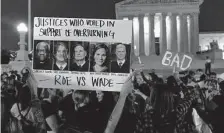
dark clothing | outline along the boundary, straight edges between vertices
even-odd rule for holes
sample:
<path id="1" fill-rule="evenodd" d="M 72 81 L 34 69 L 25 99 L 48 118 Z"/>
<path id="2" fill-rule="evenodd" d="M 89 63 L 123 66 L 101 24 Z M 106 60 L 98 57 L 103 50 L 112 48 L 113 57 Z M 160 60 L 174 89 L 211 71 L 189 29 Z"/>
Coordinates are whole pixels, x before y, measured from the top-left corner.
<path id="1" fill-rule="evenodd" d="M 137 95 L 128 95 L 128 97 L 126 99 L 124 108 L 122 112 L 120 120 L 119 120 L 114 133 L 134 133 L 136 126 L 137 121 L 137 117 L 139 116 L 141 112 L 144 112 L 144 108 L 145 102 L 143 98 L 141 96 Z M 133 101 L 129 100 L 132 99 Z"/>
<path id="2" fill-rule="evenodd" d="M 115 105 L 114 102 L 113 96 L 111 92 L 103 92 L 104 94 L 103 99 L 100 103 L 98 100 L 96 96 L 96 92 L 92 92 L 91 95 L 91 103 L 93 106 L 95 113 L 94 112 L 95 117 L 94 115 L 95 120 L 97 120 L 98 121 L 94 123 L 94 125 L 96 133 L 103 133 L 106 128 L 109 118 L 113 110 Z"/>
<path id="3" fill-rule="evenodd" d="M 138 85 L 136 82 L 135 87 L 137 89 L 138 89 L 144 94 L 148 96 L 150 96 L 150 87 L 152 86 L 148 86 L 150 85 L 143 83 L 145 84 Z"/>
<path id="4" fill-rule="evenodd" d="M 59 104 L 59 111 L 60 109 L 63 113 L 65 118 L 65 124 L 69 126 L 79 130 L 80 131 L 92 131 L 94 133 L 98 133 L 96 132 L 96 128 L 93 124 L 97 122 L 97 118 L 95 118 L 94 109 L 89 105 L 87 105 L 83 107 L 79 108 L 79 109 L 77 112 L 75 109 L 75 105 L 72 98 L 72 94 L 70 94 L 65 97 L 64 98 Z"/>
<path id="5" fill-rule="evenodd" d="M 205 74 L 209 75 L 211 72 L 211 63 L 206 63 L 205 66 Z"/>
<path id="6" fill-rule="evenodd" d="M 178 105 L 175 109 L 169 112 L 164 113 L 163 115 L 158 114 L 156 113 L 158 112 L 153 109 L 146 109 L 146 111 L 141 114 L 138 118 L 136 126 L 136 130 L 135 133 L 157 133 L 155 132 L 164 133 L 174 133 L 176 129 L 176 132 L 179 133 L 189 133 L 187 129 L 185 121 L 184 121 L 187 113 L 188 113 L 194 99 L 191 95 L 190 97 L 185 97 Z M 149 101 L 149 99 L 146 100 Z"/>
<path id="7" fill-rule="evenodd" d="M 130 71 L 130 65 L 129 61 L 125 61 L 123 65 L 120 67 L 118 63 L 116 62 L 118 61 L 115 61 L 111 62 L 111 72 L 114 73 L 129 73 Z"/>
<path id="8" fill-rule="evenodd" d="M 21 76 L 18 74 L 16 74 L 17 80 L 20 81 L 21 81 Z"/>
<path id="9" fill-rule="evenodd" d="M 77 65 L 76 63 L 73 63 L 71 66 L 70 70 L 73 71 L 77 71 L 88 72 L 89 68 L 89 63 L 87 60 L 84 65 L 82 67 Z"/>
<path id="10" fill-rule="evenodd" d="M 134 114 L 129 113 L 129 111 L 127 110 L 123 110 L 121 117 L 118 123 L 114 132 L 115 133 L 134 133 L 135 127 L 136 127 L 136 123 L 137 119 L 136 120 L 136 115 Z"/>
<path id="11" fill-rule="evenodd" d="M 107 124 L 108 121 L 113 109 L 110 109 L 110 107 L 113 107 L 113 104 L 109 103 L 105 104 L 107 103 L 97 103 L 96 106 L 96 113 L 94 113 L 95 115 L 95 120 L 98 122 L 94 123 L 95 128 L 97 129 L 97 133 L 103 133 L 106 128 Z"/>
<path id="12" fill-rule="evenodd" d="M 62 70 L 55 64 L 54 63 L 53 70 Z M 68 63 L 64 69 L 63 68 L 64 72 L 66 70 L 68 70 Z"/>
<path id="13" fill-rule="evenodd" d="M 38 60 L 34 61 L 33 65 L 33 69 L 37 69 L 46 70 L 52 70 L 52 61 L 48 59 L 46 61 L 42 62 L 41 62 Z"/>
<path id="14" fill-rule="evenodd" d="M 204 81 L 206 79 L 206 75 L 204 74 L 203 73 L 200 77 L 200 81 Z"/>
<path id="15" fill-rule="evenodd" d="M 93 67 L 95 66 L 91 66 L 90 68 L 90 72 L 95 72 L 94 68 Z M 108 68 L 102 71 L 100 72 L 109 72 Z"/>
<path id="16" fill-rule="evenodd" d="M 48 101 L 44 100 L 41 104 L 42 112 L 43 110 L 44 119 L 48 118 L 49 116 L 53 115 L 57 116 L 58 109 L 57 108 L 56 104 L 52 103 L 51 103 Z M 47 131 L 52 131 L 48 124 L 47 125 Z M 58 119 L 59 121 L 59 116 Z"/>
<path id="17" fill-rule="evenodd" d="M 188 84 L 188 79 L 192 78 L 188 75 L 185 76 L 180 78 L 182 82 L 186 85 Z"/>
<path id="18" fill-rule="evenodd" d="M 215 96 L 213 99 L 213 101 L 219 106 L 213 111 L 209 111 L 208 114 L 203 117 L 203 118 L 207 119 L 207 122 L 212 124 L 213 128 L 213 133 L 223 133 L 224 121 L 223 123 L 224 115 L 223 116 L 224 108 L 223 104 L 224 100 L 224 96 Z"/>
<path id="19" fill-rule="evenodd" d="M 223 105 L 221 106 L 220 106 L 217 108 L 215 110 L 211 116 L 211 117 L 213 120 L 212 119 L 213 130 L 214 128 L 213 133 L 223 133 L 224 121 L 223 123 L 224 118 L 223 111 L 224 113 L 224 109 Z"/>
<path id="20" fill-rule="evenodd" d="M 1 94 L 1 130 L 2 128 L 1 132 L 3 132 L 7 126 L 7 124 L 10 119 L 11 113 L 10 114 L 10 109 L 11 109 L 13 104 L 16 102 L 16 98 L 13 96 L 9 94 L 5 91 L 2 91 Z"/>

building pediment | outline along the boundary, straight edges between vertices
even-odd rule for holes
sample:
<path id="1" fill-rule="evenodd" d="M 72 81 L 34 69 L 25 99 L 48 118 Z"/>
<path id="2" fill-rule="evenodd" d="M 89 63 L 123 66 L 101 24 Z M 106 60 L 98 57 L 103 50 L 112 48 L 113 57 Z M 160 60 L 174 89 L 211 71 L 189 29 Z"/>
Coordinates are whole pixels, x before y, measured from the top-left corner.
<path id="1" fill-rule="evenodd" d="M 203 2 L 205 0 L 125 0 L 116 4 L 116 14 L 117 18 L 120 17 L 128 16 L 133 15 L 135 16 L 140 14 L 155 13 L 163 12 L 172 13 L 199 13 L 200 6 Z"/>
<path id="2" fill-rule="evenodd" d="M 144 4 L 142 5 L 148 4 L 152 5 L 165 4 L 202 4 L 204 0 L 125 0 L 117 4 L 123 6 L 139 5 Z"/>

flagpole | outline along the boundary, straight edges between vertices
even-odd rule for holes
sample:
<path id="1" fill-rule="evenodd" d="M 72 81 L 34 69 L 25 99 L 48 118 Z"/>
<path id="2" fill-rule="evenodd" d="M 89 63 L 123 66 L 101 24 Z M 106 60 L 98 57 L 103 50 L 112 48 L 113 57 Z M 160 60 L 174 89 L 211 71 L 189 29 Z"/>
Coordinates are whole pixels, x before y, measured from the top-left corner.
<path id="1" fill-rule="evenodd" d="M 31 34 L 32 36 L 31 32 L 32 34 L 31 23 L 31 0 L 28 0 L 28 50 L 29 52 L 32 51 L 32 37 Z"/>

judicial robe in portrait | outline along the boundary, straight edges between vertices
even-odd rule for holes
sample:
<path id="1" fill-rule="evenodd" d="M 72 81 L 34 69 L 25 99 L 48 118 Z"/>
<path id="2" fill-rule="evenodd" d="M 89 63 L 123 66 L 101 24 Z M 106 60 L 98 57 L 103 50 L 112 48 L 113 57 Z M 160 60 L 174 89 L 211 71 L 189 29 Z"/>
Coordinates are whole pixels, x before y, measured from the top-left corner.
<path id="1" fill-rule="evenodd" d="M 130 71 L 130 65 L 129 61 L 125 60 L 123 64 L 119 65 L 118 61 L 115 61 L 111 62 L 111 72 L 114 73 L 129 73 Z"/>
<path id="2" fill-rule="evenodd" d="M 37 69 L 46 70 L 52 70 L 52 61 L 48 59 L 43 62 L 41 62 L 38 60 L 35 61 L 34 59 L 33 68 L 33 69 Z"/>
<path id="3" fill-rule="evenodd" d="M 89 68 L 89 63 L 87 60 L 84 64 L 79 66 L 79 65 L 76 64 L 78 63 L 73 63 L 71 66 L 70 70 L 73 71 L 77 71 L 88 72 Z"/>
<path id="4" fill-rule="evenodd" d="M 55 63 L 53 67 L 53 70 L 65 70 L 64 71 L 68 70 L 68 64 L 66 64 L 62 66 L 60 67 Z M 60 68 L 62 67 L 62 69 Z"/>

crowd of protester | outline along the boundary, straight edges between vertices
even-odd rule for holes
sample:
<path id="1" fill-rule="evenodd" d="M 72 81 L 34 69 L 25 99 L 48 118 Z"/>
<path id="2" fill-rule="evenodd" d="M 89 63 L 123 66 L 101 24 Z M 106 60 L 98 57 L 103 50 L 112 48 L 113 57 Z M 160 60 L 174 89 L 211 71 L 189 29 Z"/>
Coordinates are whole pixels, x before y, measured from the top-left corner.
<path id="1" fill-rule="evenodd" d="M 15 71 L 1 74 L 1 126 L 2 133 L 90 133 L 109 133 L 110 131 L 108 124 L 111 115 L 121 97 L 127 95 L 119 120 L 113 133 L 222 133 L 223 122 L 224 118 L 223 111 L 224 113 L 224 83 L 223 79 L 218 79 L 215 71 L 208 74 L 204 74 L 203 70 L 199 69 L 195 71 L 189 71 L 182 74 L 177 72 L 164 79 L 159 77 L 155 72 L 147 73 L 140 71 L 135 71 L 130 81 L 125 82 L 121 92 L 91 91 L 73 89 L 69 90 L 42 88 L 37 88 L 37 96 L 33 97 L 32 92 L 32 87 L 26 82 L 29 76 L 29 70 L 22 70 L 21 74 Z"/>

